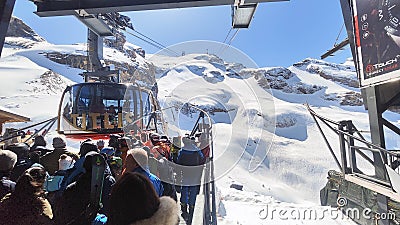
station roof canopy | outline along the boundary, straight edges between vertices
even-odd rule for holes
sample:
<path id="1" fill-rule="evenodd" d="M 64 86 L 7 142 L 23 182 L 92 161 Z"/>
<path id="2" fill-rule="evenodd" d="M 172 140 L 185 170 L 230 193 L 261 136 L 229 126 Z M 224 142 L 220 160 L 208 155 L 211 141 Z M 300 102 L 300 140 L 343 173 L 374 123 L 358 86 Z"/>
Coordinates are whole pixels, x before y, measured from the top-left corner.
<path id="1" fill-rule="evenodd" d="M 7 122 L 25 122 L 30 121 L 30 118 L 20 115 L 17 114 L 5 108 L 1 107 L 0 108 L 0 125 Z"/>
<path id="2" fill-rule="evenodd" d="M 176 8 L 197 7 L 206 6 L 229 5 L 234 4 L 234 0 L 140 0 L 94 0 L 66 0 L 62 1 L 54 0 L 31 0 L 36 4 L 37 8 L 36 14 L 42 17 L 71 15 L 75 15 L 80 10 L 85 10 L 86 13 L 91 14 L 131 11 L 149 10 L 166 9 Z M 287 0 L 245 0 L 244 3 L 246 4 L 266 2 L 270 2 L 289 1 Z"/>

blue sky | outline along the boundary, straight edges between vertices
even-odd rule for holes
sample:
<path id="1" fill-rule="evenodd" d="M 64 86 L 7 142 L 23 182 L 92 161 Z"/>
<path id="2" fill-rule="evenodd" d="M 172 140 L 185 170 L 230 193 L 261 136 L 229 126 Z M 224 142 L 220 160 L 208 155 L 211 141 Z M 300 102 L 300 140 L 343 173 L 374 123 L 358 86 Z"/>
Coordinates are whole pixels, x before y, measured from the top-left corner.
<path id="1" fill-rule="evenodd" d="M 293 0 L 284 2 L 272 2 L 260 4 L 249 29 L 241 29 L 231 45 L 247 54 L 259 67 L 275 66 L 282 66 L 287 67 L 308 57 L 318 58 L 327 50 L 332 47 L 343 25 L 343 20 L 339 0 Z M 159 10 L 121 13 L 130 17 L 136 30 L 167 46 L 183 42 L 195 40 L 207 40 L 223 42 L 231 27 L 231 6 L 216 6 L 212 7 Z M 27 0 L 17 0 L 13 15 L 23 20 L 50 43 L 59 44 L 69 44 L 86 42 L 87 31 L 85 26 L 72 16 L 40 18 L 33 13 L 36 9 L 35 5 Z M 344 50 L 331 57 L 327 58 L 326 61 L 341 63 L 351 56 L 349 45 Z M 144 48 L 149 53 L 154 53 L 159 50 L 126 33 L 128 41 Z M 344 28 L 339 38 L 338 43 L 347 36 Z M 208 50 L 204 49 L 204 53 Z"/>

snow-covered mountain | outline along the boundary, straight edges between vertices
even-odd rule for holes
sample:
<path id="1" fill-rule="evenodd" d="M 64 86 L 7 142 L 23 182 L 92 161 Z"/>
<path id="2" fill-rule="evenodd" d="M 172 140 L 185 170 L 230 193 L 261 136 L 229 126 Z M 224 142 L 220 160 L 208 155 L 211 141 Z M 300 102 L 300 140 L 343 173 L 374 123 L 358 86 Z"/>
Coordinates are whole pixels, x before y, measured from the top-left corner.
<path id="1" fill-rule="evenodd" d="M 180 106 L 187 102 L 197 105 L 209 111 L 214 122 L 214 132 L 217 185 L 220 194 L 219 219 L 220 224 L 323 224 L 353 224 L 347 219 L 338 219 L 327 216 L 320 220 L 309 220 L 273 218 L 263 218 L 266 207 L 277 209 L 295 209 L 302 210 L 313 209 L 320 214 L 330 208 L 319 206 L 319 191 L 325 184 L 328 170 L 337 168 L 315 124 L 303 104 L 307 103 L 319 113 L 334 120 L 352 120 L 361 130 L 369 130 L 367 114 L 363 106 L 355 70 L 351 63 L 336 64 L 314 59 L 306 59 L 288 68 L 279 67 L 263 68 L 247 68 L 238 62 L 226 62 L 214 55 L 200 54 L 193 54 L 177 57 L 169 57 L 160 55 L 144 58 L 137 53 L 134 58 L 124 50 L 104 46 L 104 58 L 109 62 L 115 64 L 125 71 L 125 81 L 133 79 L 144 86 L 149 86 L 157 79 L 160 104 L 167 108 L 170 104 Z M 4 107 L 31 118 L 33 123 L 56 116 L 61 93 L 67 85 L 83 81 L 80 75 L 85 69 L 86 44 L 56 45 L 49 43 L 32 31 L 26 29 L 30 35 L 24 36 L 16 29 L 7 39 L 0 60 L 0 106 Z M 165 111 L 171 134 L 178 132 L 178 128 L 188 130 L 187 124 L 181 123 L 174 115 L 182 115 L 172 110 Z M 400 117 L 397 113 L 389 112 L 384 115 L 388 120 L 397 123 Z M 398 140 L 388 134 L 389 148 L 399 147 Z M 229 187 L 233 184 L 243 184 L 243 192 Z M 127 50 L 141 49 L 126 42 Z M 26 124 L 11 124 L 10 126 L 25 126 Z M 185 114 L 187 120 L 196 120 Z M 132 76 L 134 70 L 139 71 L 136 75 Z M 332 133 L 327 137 L 336 138 Z"/>

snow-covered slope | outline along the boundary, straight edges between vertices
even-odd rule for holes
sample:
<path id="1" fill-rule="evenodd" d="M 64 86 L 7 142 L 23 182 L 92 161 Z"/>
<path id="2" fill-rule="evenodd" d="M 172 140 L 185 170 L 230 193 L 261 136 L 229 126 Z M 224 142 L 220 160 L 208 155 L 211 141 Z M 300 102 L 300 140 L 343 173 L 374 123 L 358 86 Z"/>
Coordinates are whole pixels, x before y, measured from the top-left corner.
<path id="1" fill-rule="evenodd" d="M 143 70 L 149 69 L 149 62 L 154 63 L 159 90 L 158 96 L 164 108 L 173 105 L 182 106 L 187 102 L 203 107 L 213 112 L 217 186 L 220 194 L 220 224 L 323 224 L 352 224 L 349 220 L 326 217 L 320 220 L 294 219 L 284 221 L 280 218 L 263 217 L 267 206 L 276 209 L 296 209 L 300 210 L 312 209 L 319 213 L 324 212 L 330 208 L 318 206 L 319 190 L 325 185 L 328 169 L 336 169 L 336 165 L 324 143 L 316 126 L 303 104 L 308 102 L 318 113 L 335 120 L 352 120 L 362 130 L 369 130 L 367 114 L 362 105 L 354 67 L 349 63 L 339 65 L 313 59 L 306 59 L 288 68 L 277 67 L 269 68 L 246 68 L 238 62 L 228 63 L 213 55 L 195 54 L 178 57 L 170 57 L 157 55 L 148 60 L 139 56 L 134 60 L 114 48 L 105 48 L 104 55 L 106 59 L 137 66 Z M 44 39 L 39 41 L 21 37 L 7 37 L 0 61 L 0 106 L 4 107 L 31 118 L 34 123 L 56 116 L 61 93 L 67 85 L 83 81 L 79 74 L 84 71 L 49 59 L 49 54 L 82 56 L 86 55 L 86 46 L 82 44 L 60 46 L 47 43 Z M 190 129 L 190 121 L 196 120 L 173 110 L 165 111 L 171 135 Z M 398 140 L 388 134 L 389 148 L 399 147 Z M 396 123 L 400 118 L 398 114 L 389 112 L 384 117 Z M 231 184 L 243 184 L 243 192 L 230 188 Z M 24 126 L 28 124 L 11 124 L 10 126 Z M 337 138 L 332 133 L 328 137 Z M 133 48 L 131 44 L 126 45 Z"/>
<path id="2" fill-rule="evenodd" d="M 288 68 L 245 68 L 236 66 L 232 71 L 233 64 L 224 62 L 216 56 L 202 55 L 187 55 L 180 57 L 156 56 L 149 59 L 159 67 L 158 82 L 160 89 L 159 97 L 166 105 L 180 101 L 194 104 L 208 108 L 220 108 L 228 112 L 214 115 L 215 140 L 217 184 L 221 192 L 221 224 L 256 224 L 267 222 L 258 215 L 265 205 L 277 208 L 311 208 L 319 203 L 319 190 L 325 185 L 328 170 L 337 168 L 315 124 L 303 103 L 307 103 L 319 113 L 334 120 L 352 120 L 361 130 L 369 130 L 367 114 L 362 105 L 362 99 L 357 85 L 357 79 L 354 67 L 348 63 L 340 65 L 313 59 L 306 59 Z M 249 162 L 253 159 L 254 151 L 257 147 L 263 149 L 262 153 L 269 153 L 258 168 L 253 173 Z M 248 121 L 254 119 L 247 112 L 255 112 L 259 118 L 255 123 L 264 131 L 259 141 Z M 329 219 L 320 223 L 352 223 L 346 220 Z M 400 115 L 390 112 L 385 115 L 393 121 L 397 121 Z M 242 184 L 244 192 L 229 188 L 231 184 Z M 333 138 L 333 146 L 337 149 L 337 136 L 328 132 L 328 137 Z M 295 218 L 292 222 L 285 220 L 284 224 L 299 224 Z M 249 84 L 253 93 L 244 91 Z M 268 217 L 268 223 L 283 222 L 282 220 L 271 221 Z M 319 213 L 327 208 L 314 208 Z M 305 223 L 315 223 L 315 221 L 305 219 Z M 276 129 L 269 127 L 274 121 Z M 274 109 L 268 109 L 269 105 L 274 105 Z M 397 146 L 397 142 L 392 142 L 393 147 Z M 274 131 L 275 136 L 269 136 Z M 169 121 L 172 125 L 175 121 Z M 243 217 L 243 211 L 247 216 Z"/>

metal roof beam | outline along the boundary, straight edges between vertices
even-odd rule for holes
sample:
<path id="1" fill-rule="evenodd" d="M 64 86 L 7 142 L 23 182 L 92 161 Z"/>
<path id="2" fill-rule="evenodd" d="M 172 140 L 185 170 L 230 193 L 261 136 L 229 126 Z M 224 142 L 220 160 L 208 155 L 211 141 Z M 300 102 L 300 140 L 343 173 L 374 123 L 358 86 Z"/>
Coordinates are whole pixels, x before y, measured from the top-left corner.
<path id="1" fill-rule="evenodd" d="M 84 24 L 91 30 L 99 36 L 101 37 L 112 36 L 114 35 L 113 31 L 103 20 L 98 18 L 98 15 L 87 14 L 84 10 L 77 10 L 74 12 L 76 12 L 75 16 Z"/>
<path id="2" fill-rule="evenodd" d="M 76 14 L 75 10 L 84 9 L 89 14 L 93 14 L 115 12 L 150 10 L 165 9 L 180 8 L 223 5 L 232 5 L 235 0 L 158 0 L 144 0 L 140 1 L 124 0 L 73 0 L 67 1 L 45 0 L 33 0 L 37 7 L 36 14 L 42 17 L 57 16 L 74 15 Z M 288 0 L 246 0 L 245 3 L 248 4 L 252 3 L 271 2 L 290 1 Z"/>

